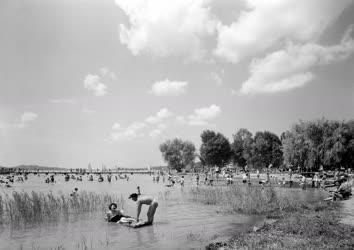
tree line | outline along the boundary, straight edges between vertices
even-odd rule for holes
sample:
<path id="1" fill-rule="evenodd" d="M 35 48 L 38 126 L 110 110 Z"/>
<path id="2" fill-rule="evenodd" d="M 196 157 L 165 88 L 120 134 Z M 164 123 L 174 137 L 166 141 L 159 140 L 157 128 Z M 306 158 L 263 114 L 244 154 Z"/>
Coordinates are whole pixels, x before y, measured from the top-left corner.
<path id="1" fill-rule="evenodd" d="M 254 135 L 248 130 L 244 128 L 239 129 L 232 137 L 232 142 L 221 133 L 210 130 L 204 130 L 201 134 L 201 145 L 198 153 L 194 143 L 177 138 L 165 141 L 160 146 L 160 150 L 163 158 L 170 168 L 179 171 L 187 167 L 193 168 L 197 159 L 200 160 L 198 164 L 204 167 L 223 167 L 227 165 L 232 164 L 242 168 L 246 166 L 256 169 L 260 169 L 269 167 L 280 169 L 298 169 L 302 171 L 318 171 L 321 167 L 325 170 L 333 170 L 341 167 L 350 168 L 354 165 L 354 121 L 335 121 L 322 118 L 322 119 L 310 121 L 300 121 L 292 125 L 290 129 L 284 132 L 280 136 L 268 131 L 258 131 Z"/>

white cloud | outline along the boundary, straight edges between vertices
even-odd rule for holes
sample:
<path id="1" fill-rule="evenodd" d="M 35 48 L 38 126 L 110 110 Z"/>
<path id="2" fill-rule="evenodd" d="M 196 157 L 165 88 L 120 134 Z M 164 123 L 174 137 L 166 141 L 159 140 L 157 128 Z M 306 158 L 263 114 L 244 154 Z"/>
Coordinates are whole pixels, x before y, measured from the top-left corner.
<path id="1" fill-rule="evenodd" d="M 193 126 L 208 126 L 213 125 L 209 122 L 213 120 L 221 114 L 221 108 L 218 106 L 213 104 L 209 107 L 195 109 L 193 114 L 190 115 L 186 118 L 182 116 L 178 116 L 176 119 L 178 123 L 187 124 Z"/>
<path id="2" fill-rule="evenodd" d="M 53 99 L 49 100 L 51 103 L 56 104 L 74 104 L 75 102 L 75 100 L 71 99 Z"/>
<path id="3" fill-rule="evenodd" d="M 229 25 L 218 24 L 218 29 L 217 48 L 214 50 L 216 55 L 225 59 L 228 61 L 236 63 L 245 57 L 252 56 L 275 46 L 284 41 L 303 42 L 315 42 L 323 32 L 342 12 L 347 7 L 352 3 L 352 0 L 343 0 L 339 1 L 327 0 L 287 0 L 289 1 L 277 0 L 268 1 L 260 0 L 246 0 L 249 9 L 242 11 L 237 21 Z"/>
<path id="4" fill-rule="evenodd" d="M 103 68 L 99 68 L 101 69 L 99 70 L 102 77 L 106 76 L 109 72 L 109 69 L 106 67 L 101 67 Z"/>
<path id="5" fill-rule="evenodd" d="M 128 140 L 144 136 L 144 134 L 140 131 L 147 126 L 145 125 L 147 124 L 140 122 L 135 122 L 131 124 L 131 125 L 124 129 L 122 128 L 116 129 L 119 131 L 115 132 L 115 131 L 111 133 L 111 137 L 113 141 L 124 140 L 124 139 Z"/>
<path id="6" fill-rule="evenodd" d="M 240 91 L 241 94 L 262 93 L 270 93 L 286 91 L 304 86 L 314 78 L 314 74 L 310 70 L 312 67 L 320 65 L 326 65 L 348 58 L 354 51 L 354 41 L 350 36 L 351 29 L 349 29 L 343 37 L 339 44 L 331 46 L 324 46 L 314 43 L 309 43 L 300 45 L 296 45 L 289 43 L 284 49 L 270 53 L 265 58 L 253 60 L 250 66 L 250 71 L 251 75 L 248 80 L 244 82 Z"/>
<path id="7" fill-rule="evenodd" d="M 103 96 L 107 94 L 107 86 L 103 83 L 101 81 L 101 77 L 97 75 L 89 74 L 85 77 L 84 84 L 84 86 L 87 90 L 92 91 L 95 96 Z"/>
<path id="8" fill-rule="evenodd" d="M 212 16 L 208 5 L 211 0 L 180 0 L 176 1 L 156 0 L 115 0 L 116 4 L 125 12 L 129 19 L 130 28 L 120 23 L 120 39 L 121 43 L 126 45 L 133 55 L 138 55 L 144 53 L 148 53 L 153 55 L 162 57 L 172 55 L 184 55 L 191 59 L 198 60 L 203 57 L 205 51 L 203 38 L 210 36 L 214 33 L 217 21 Z"/>
<path id="9" fill-rule="evenodd" d="M 149 133 L 150 138 L 151 137 L 156 137 L 160 135 L 161 135 L 162 131 L 159 129 L 155 129 L 153 130 Z"/>
<path id="10" fill-rule="evenodd" d="M 33 122 L 38 118 L 38 114 L 37 114 L 33 112 L 26 112 L 22 114 L 20 118 L 20 122 L 15 125 L 16 127 L 20 128 L 24 128 L 29 124 Z"/>
<path id="11" fill-rule="evenodd" d="M 144 120 L 146 122 L 134 122 L 124 129 L 119 123 L 115 123 L 112 125 L 111 140 L 115 141 L 122 140 L 130 140 L 136 138 L 142 137 L 145 135 L 143 130 L 148 128 L 152 126 L 157 126 L 149 132 L 149 136 L 155 137 L 161 134 L 168 126 L 162 122 L 174 114 L 166 108 L 163 108 L 157 112 L 155 116 L 150 116 Z"/>
<path id="12" fill-rule="evenodd" d="M 164 108 L 157 112 L 158 113 L 154 116 L 149 116 L 145 121 L 149 123 L 154 124 L 162 122 L 163 120 L 172 116 L 174 114 L 166 108 Z"/>
<path id="13" fill-rule="evenodd" d="M 84 87 L 88 90 L 92 92 L 96 96 L 103 96 L 107 94 L 107 88 L 106 84 L 103 83 L 103 79 L 104 81 L 111 80 L 116 80 L 117 78 L 116 74 L 109 69 L 109 68 L 104 66 L 99 69 L 99 75 L 93 74 L 88 74 L 85 78 L 84 83 Z"/>
<path id="14" fill-rule="evenodd" d="M 117 78 L 116 74 L 114 72 L 110 71 L 110 69 L 109 68 L 104 66 L 105 67 L 103 67 L 99 69 L 100 75 L 103 78 L 107 77 L 108 78 L 112 80 L 116 80 Z"/>
<path id="15" fill-rule="evenodd" d="M 178 96 L 182 94 L 186 93 L 186 88 L 188 84 L 188 82 L 182 81 L 171 81 L 167 79 L 162 81 L 156 82 L 154 83 L 150 91 L 149 92 L 157 96 Z"/>
<path id="16" fill-rule="evenodd" d="M 156 128 L 151 131 L 150 131 L 149 135 L 150 137 L 154 137 L 154 138 L 159 136 L 161 135 L 163 131 L 167 129 L 167 125 L 163 123 L 161 123 L 157 125 L 157 128 Z"/>
<path id="17" fill-rule="evenodd" d="M 117 130 L 121 128 L 121 125 L 118 123 L 114 123 L 112 127 L 113 130 Z"/>

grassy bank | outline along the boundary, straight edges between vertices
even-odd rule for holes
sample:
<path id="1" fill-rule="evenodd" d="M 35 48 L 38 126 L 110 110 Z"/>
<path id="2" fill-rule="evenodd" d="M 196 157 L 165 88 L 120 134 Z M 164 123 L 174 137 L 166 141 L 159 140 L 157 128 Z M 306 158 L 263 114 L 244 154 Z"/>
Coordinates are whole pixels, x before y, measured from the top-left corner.
<path id="1" fill-rule="evenodd" d="M 234 186 L 230 187 L 212 187 L 192 188 L 189 194 L 192 201 L 200 202 L 205 204 L 218 205 L 227 211 L 235 213 L 239 213 L 263 215 L 267 218 L 272 218 L 276 220 L 267 220 L 258 228 L 253 228 L 248 232 L 235 235 L 228 241 L 218 242 L 214 242 L 208 245 L 205 249 L 315 249 L 354 249 L 354 227 L 346 225 L 340 223 L 340 203 L 324 202 L 323 199 L 328 194 L 323 191 L 319 190 L 314 193 L 310 191 L 305 191 L 297 189 L 281 189 L 241 186 Z"/>
<path id="2" fill-rule="evenodd" d="M 234 236 L 229 241 L 223 242 L 216 242 L 210 244 L 205 248 L 209 250 L 222 248 L 225 249 L 354 249 L 354 229 L 352 226 L 341 224 L 339 220 L 338 208 L 334 209 L 330 204 L 328 207 L 323 207 L 321 211 L 309 210 L 305 210 L 287 214 L 282 216 L 273 224 L 266 224 L 257 232 L 252 231 Z"/>
<path id="3" fill-rule="evenodd" d="M 57 221 L 61 219 L 68 219 L 70 215 L 75 215 L 107 210 L 107 204 L 114 202 L 118 203 L 118 207 L 122 207 L 124 204 L 123 198 L 107 194 L 99 194 L 92 192 L 81 192 L 76 196 L 72 196 L 61 194 L 55 195 L 52 193 L 30 192 L 32 193 L 24 192 L 13 192 L 12 194 L 0 196 L 0 222 L 6 224 L 23 225 L 31 223 L 39 223 L 47 221 Z"/>

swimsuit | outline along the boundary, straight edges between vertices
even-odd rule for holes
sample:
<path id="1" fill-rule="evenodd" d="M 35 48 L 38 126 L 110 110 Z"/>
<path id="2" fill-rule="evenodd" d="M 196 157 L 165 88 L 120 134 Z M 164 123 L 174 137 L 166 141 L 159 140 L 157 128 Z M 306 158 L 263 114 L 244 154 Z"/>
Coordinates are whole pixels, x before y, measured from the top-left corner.
<path id="1" fill-rule="evenodd" d="M 123 216 L 119 214 L 118 214 L 114 216 L 108 221 L 111 222 L 118 222 Z"/>

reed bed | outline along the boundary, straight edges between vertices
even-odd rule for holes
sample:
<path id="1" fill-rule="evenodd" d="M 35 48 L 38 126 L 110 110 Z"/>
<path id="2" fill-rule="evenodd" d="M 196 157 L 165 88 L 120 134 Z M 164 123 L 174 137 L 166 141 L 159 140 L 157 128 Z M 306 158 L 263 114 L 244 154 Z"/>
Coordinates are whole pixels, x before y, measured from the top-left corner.
<path id="1" fill-rule="evenodd" d="M 249 186 L 235 186 L 219 187 L 191 187 L 188 197 L 192 201 L 210 205 L 218 205 L 230 212 L 249 214 L 269 215 L 275 212 L 285 212 L 298 211 L 307 207 L 321 206 L 321 202 L 326 195 L 326 193 L 319 190 L 316 194 L 298 189 L 276 188 L 271 187 Z"/>
<path id="2" fill-rule="evenodd" d="M 78 215 L 107 210 L 107 204 L 114 202 L 118 203 L 118 207 L 124 207 L 124 199 L 115 195 L 105 194 L 100 194 L 92 192 L 81 192 L 75 196 L 71 196 L 62 194 L 54 195 L 53 193 L 31 192 L 32 193 L 24 192 L 16 192 L 16 191 L 9 195 L 0 195 L 0 221 L 5 224 L 8 223 L 17 225 L 21 225 L 31 223 L 38 223 L 48 221 L 57 221 L 61 219 L 67 219 L 72 215 Z"/>

